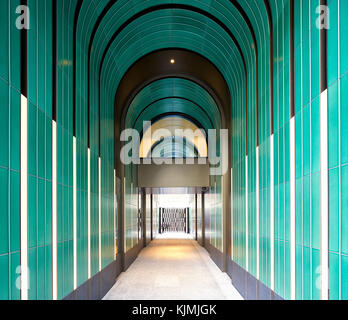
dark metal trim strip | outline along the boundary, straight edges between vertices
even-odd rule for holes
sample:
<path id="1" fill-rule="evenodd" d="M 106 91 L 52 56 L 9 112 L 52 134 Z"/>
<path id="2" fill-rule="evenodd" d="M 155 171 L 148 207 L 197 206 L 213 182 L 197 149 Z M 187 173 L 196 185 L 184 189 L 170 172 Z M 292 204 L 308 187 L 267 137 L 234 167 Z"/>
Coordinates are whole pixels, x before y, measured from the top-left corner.
<path id="1" fill-rule="evenodd" d="M 77 6 L 76 6 L 74 19 L 73 34 L 73 136 L 76 137 L 76 64 L 77 38 L 77 28 L 78 20 L 82 5 L 83 0 L 78 0 Z"/>
<path id="2" fill-rule="evenodd" d="M 53 121 L 57 121 L 57 0 L 53 0 L 52 7 L 52 119 Z"/>
<path id="3" fill-rule="evenodd" d="M 20 76 L 21 94 L 27 98 L 28 98 L 28 33 L 26 28 L 23 28 L 20 32 Z M 21 0 L 21 5 L 23 6 L 27 6 L 27 0 Z"/>
<path id="4" fill-rule="evenodd" d="M 269 0 L 264 0 L 264 3 L 266 8 L 268 19 L 269 24 L 270 40 L 270 97 L 270 109 L 271 125 L 270 123 L 271 131 L 271 135 L 275 134 L 274 133 L 274 66 L 273 61 L 274 57 L 274 53 L 273 32 L 273 21 L 271 9 L 269 2 Z"/>
<path id="5" fill-rule="evenodd" d="M 294 47 L 294 0 L 290 0 L 290 119 L 292 119 L 295 115 L 295 69 L 294 54 L 295 56 Z"/>
<path id="6" fill-rule="evenodd" d="M 320 32 L 320 83 L 320 87 L 321 93 L 328 89 L 328 47 L 327 30 L 325 26 L 322 26 Z M 320 5 L 323 6 L 327 6 L 327 0 L 320 0 Z"/>

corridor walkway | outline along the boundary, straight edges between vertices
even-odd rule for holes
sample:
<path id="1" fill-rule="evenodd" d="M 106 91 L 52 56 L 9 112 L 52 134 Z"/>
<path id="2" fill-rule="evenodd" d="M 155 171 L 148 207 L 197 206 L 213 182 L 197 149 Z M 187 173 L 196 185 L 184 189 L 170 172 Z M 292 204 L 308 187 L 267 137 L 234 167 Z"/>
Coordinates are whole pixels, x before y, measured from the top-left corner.
<path id="1" fill-rule="evenodd" d="M 232 285 L 230 279 L 226 274 L 222 273 L 210 258 L 206 250 L 199 246 L 195 241 L 187 239 L 156 239 L 146 248 L 141 252 L 139 256 L 126 272 L 121 274 L 115 285 L 105 297 L 104 300 L 226 300 L 241 300 L 242 298 L 237 291 Z"/>

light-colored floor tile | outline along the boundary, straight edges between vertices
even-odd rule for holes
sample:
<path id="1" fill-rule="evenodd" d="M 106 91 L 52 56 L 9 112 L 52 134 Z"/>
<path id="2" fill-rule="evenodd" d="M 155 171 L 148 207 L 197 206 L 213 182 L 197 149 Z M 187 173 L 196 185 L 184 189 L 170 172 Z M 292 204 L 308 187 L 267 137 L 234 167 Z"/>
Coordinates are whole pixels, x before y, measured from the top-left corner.
<path id="1" fill-rule="evenodd" d="M 242 298 L 238 292 L 233 286 L 230 279 L 226 274 L 221 272 L 211 259 L 207 251 L 201 247 L 194 241 L 183 234 L 169 234 L 161 236 L 152 242 L 148 247 L 141 251 L 138 257 L 126 272 L 121 274 L 116 284 L 104 298 L 106 300 L 241 300 Z"/>

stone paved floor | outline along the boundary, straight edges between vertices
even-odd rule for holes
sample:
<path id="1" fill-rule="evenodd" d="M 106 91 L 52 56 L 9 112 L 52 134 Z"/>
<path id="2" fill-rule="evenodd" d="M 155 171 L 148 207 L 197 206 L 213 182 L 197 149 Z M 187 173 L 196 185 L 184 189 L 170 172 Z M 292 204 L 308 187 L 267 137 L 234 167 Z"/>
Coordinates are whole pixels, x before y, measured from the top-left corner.
<path id="1" fill-rule="evenodd" d="M 135 262 L 129 268 L 126 272 L 121 274 L 115 285 L 104 298 L 106 300 L 227 300 L 241 300 L 242 298 L 235 288 L 232 286 L 230 278 L 225 274 L 221 272 L 211 259 L 207 251 L 191 239 L 185 239 L 185 236 L 179 236 L 177 240 L 174 235 L 167 235 L 168 239 L 162 237 L 153 241 L 148 247 L 142 250 Z"/>

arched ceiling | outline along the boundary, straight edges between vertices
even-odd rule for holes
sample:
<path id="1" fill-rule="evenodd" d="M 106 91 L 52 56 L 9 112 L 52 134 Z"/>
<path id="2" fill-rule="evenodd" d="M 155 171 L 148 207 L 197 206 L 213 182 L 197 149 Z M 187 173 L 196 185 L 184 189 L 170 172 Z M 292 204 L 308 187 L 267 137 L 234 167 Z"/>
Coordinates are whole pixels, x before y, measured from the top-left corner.
<path id="1" fill-rule="evenodd" d="M 152 158 L 178 158 L 182 159 L 189 158 L 196 158 L 201 157 L 199 152 L 195 146 L 189 141 L 185 140 L 179 142 L 171 137 L 168 137 L 154 144 L 149 153 L 148 158 L 150 154 Z"/>
<path id="2" fill-rule="evenodd" d="M 126 119 L 126 128 L 134 128 L 140 132 L 144 129 L 142 127 L 144 121 L 152 121 L 162 115 L 173 114 L 177 114 L 187 118 L 193 119 L 199 127 L 208 132 L 209 129 L 219 129 L 221 126 L 220 112 L 213 98 L 204 88 L 193 82 L 185 79 L 177 78 L 168 78 L 156 81 L 150 84 L 140 91 L 133 100 L 129 107 Z"/>
<path id="3" fill-rule="evenodd" d="M 170 157 L 174 157 L 173 153 L 170 150 L 173 144 L 179 147 L 176 151 L 183 151 L 183 145 L 186 144 L 191 145 L 197 152 L 200 157 L 207 157 L 208 155 L 206 136 L 196 124 L 182 117 L 176 116 L 166 116 L 153 123 L 145 132 L 142 140 L 141 141 L 139 153 L 141 158 L 147 158 L 152 152 L 154 146 L 158 149 L 166 150 L 171 153 Z M 189 130 L 194 134 L 190 135 L 185 134 L 186 130 Z M 184 155 L 178 152 L 175 157 L 181 157 Z"/>
<path id="4" fill-rule="evenodd" d="M 112 108 L 116 105 L 114 118 L 122 118 L 121 109 L 117 111 L 117 94 L 127 73 L 138 62 L 151 53 L 170 48 L 187 50 L 202 56 L 215 66 L 226 82 L 230 95 L 230 109 L 238 108 L 245 113 L 245 151 L 248 152 L 248 140 L 257 145 L 260 139 L 265 139 L 272 117 L 273 89 L 272 74 L 272 17 L 275 13 L 278 0 L 180 0 L 176 1 L 168 0 L 161 1 L 157 0 L 71 0 L 69 12 L 74 14 L 74 64 L 75 70 L 74 81 L 79 93 L 76 99 L 76 104 L 88 104 L 88 115 L 101 113 L 102 108 Z M 248 127 L 249 115 L 256 123 L 258 130 L 249 137 Z M 133 88 L 132 99 L 136 95 L 141 88 Z M 132 101 L 128 101 L 128 106 L 126 102 L 119 108 L 127 108 Z M 149 84 L 144 82 L 143 87 Z"/>

